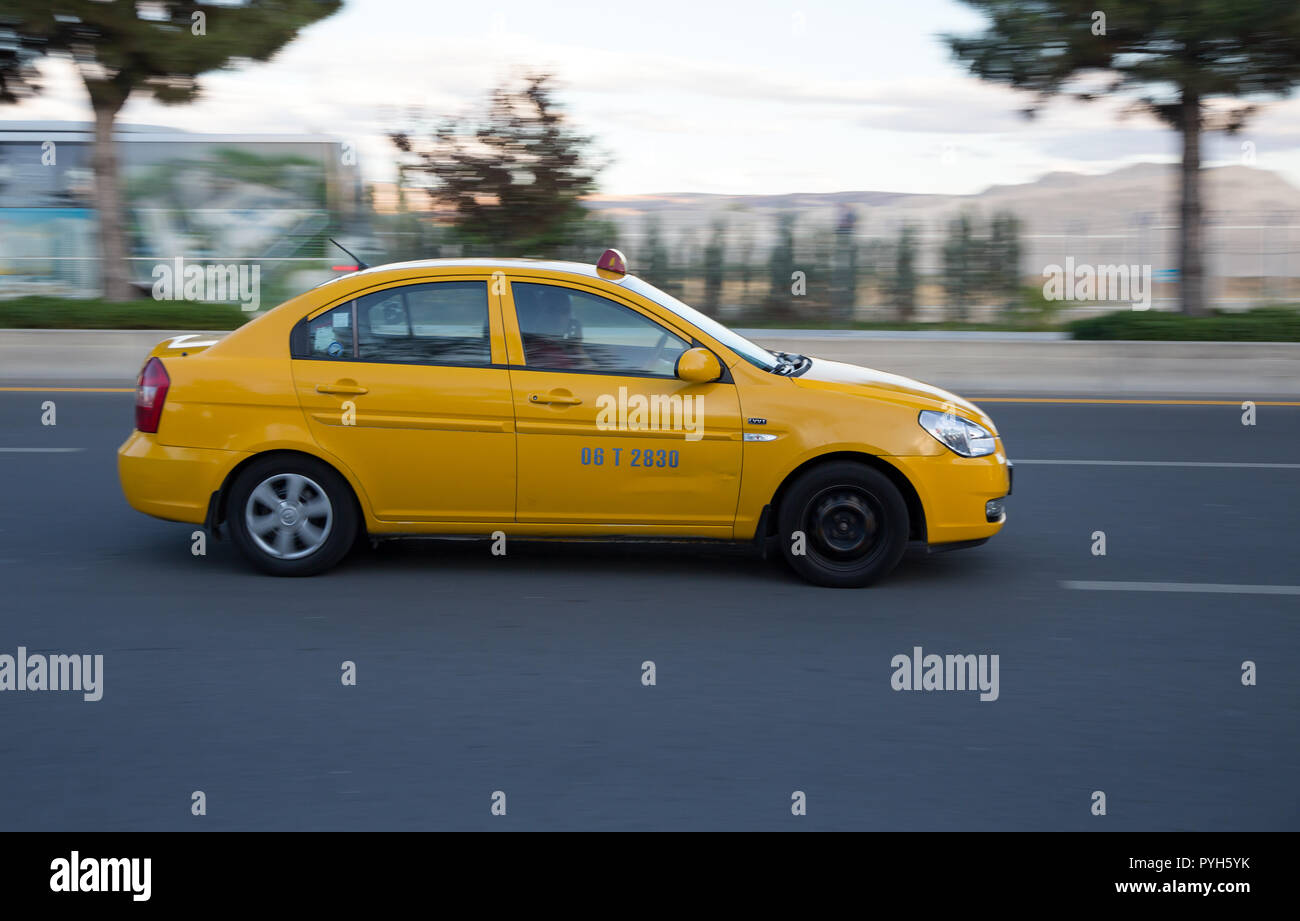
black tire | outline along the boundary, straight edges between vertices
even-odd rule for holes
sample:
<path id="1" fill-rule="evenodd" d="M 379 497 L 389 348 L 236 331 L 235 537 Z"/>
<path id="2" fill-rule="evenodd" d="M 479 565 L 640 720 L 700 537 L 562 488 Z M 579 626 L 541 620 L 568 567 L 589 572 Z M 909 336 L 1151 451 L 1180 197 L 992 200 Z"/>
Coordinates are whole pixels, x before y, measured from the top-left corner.
<path id="1" fill-rule="evenodd" d="M 351 551 L 358 533 L 360 519 L 354 495 L 345 479 L 326 463 L 303 455 L 272 455 L 257 459 L 243 469 L 232 484 L 226 501 L 226 519 L 233 542 L 248 561 L 265 573 L 280 576 L 313 576 L 334 567 Z M 261 529 L 254 528 L 259 521 L 268 523 Z"/>
<path id="2" fill-rule="evenodd" d="M 779 539 L 786 562 L 801 576 L 812 583 L 829 587 L 846 588 L 867 586 L 893 570 L 906 548 L 909 531 L 909 512 L 900 491 L 886 475 L 865 464 L 849 461 L 829 461 L 803 472 L 787 490 L 778 509 Z M 794 552 L 799 545 L 795 532 L 803 532 L 803 554 Z"/>

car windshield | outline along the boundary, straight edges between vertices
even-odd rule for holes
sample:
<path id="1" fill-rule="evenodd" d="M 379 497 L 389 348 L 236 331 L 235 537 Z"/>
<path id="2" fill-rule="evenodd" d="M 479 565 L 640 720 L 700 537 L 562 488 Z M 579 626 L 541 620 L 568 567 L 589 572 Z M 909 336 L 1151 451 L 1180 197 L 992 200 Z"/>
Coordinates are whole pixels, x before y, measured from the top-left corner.
<path id="1" fill-rule="evenodd" d="M 778 368 L 780 361 L 776 356 L 704 314 L 638 278 L 629 275 L 625 277 L 622 285 L 675 313 L 736 353 L 747 361 L 765 371 L 772 371 Z"/>

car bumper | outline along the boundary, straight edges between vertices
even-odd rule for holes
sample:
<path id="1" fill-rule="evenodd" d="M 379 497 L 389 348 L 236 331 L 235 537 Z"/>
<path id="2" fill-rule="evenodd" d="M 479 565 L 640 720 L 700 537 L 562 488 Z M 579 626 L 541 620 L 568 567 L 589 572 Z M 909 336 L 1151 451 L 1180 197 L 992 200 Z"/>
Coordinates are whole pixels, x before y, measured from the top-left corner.
<path id="1" fill-rule="evenodd" d="M 999 532 L 1007 518 L 1000 501 L 1011 494 L 1012 466 L 1006 459 L 1000 448 L 995 454 L 979 458 L 964 458 L 950 452 L 928 456 L 892 458 L 916 489 L 924 510 L 926 525 L 926 543 L 931 545 L 954 544 L 985 540 Z M 989 521 L 991 505 L 998 514 Z"/>
<path id="2" fill-rule="evenodd" d="M 219 489 L 229 471 L 248 455 L 240 452 L 159 445 L 156 436 L 135 431 L 118 450 L 118 471 L 123 492 L 129 504 L 138 511 L 167 520 L 198 524 L 205 522 L 212 493 Z"/>

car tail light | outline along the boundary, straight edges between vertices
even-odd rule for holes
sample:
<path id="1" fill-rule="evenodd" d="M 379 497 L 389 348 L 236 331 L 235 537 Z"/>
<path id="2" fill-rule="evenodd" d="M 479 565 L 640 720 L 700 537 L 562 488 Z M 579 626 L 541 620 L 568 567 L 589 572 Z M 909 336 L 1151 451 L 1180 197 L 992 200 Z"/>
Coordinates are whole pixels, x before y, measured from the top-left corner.
<path id="1" fill-rule="evenodd" d="M 135 428 L 141 432 L 148 433 L 156 433 L 170 384 L 170 379 L 161 361 L 154 356 L 148 360 L 139 375 L 137 382 L 135 409 Z"/>

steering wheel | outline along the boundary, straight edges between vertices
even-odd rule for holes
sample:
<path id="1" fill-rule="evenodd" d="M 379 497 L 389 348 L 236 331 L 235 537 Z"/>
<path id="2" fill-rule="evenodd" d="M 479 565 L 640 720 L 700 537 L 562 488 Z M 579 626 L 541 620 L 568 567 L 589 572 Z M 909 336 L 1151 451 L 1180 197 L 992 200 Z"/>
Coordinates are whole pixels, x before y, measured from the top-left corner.
<path id="1" fill-rule="evenodd" d="M 663 360 L 663 354 L 666 345 L 670 337 L 670 332 L 663 331 L 655 347 L 651 358 L 647 366 L 652 369 Z"/>

